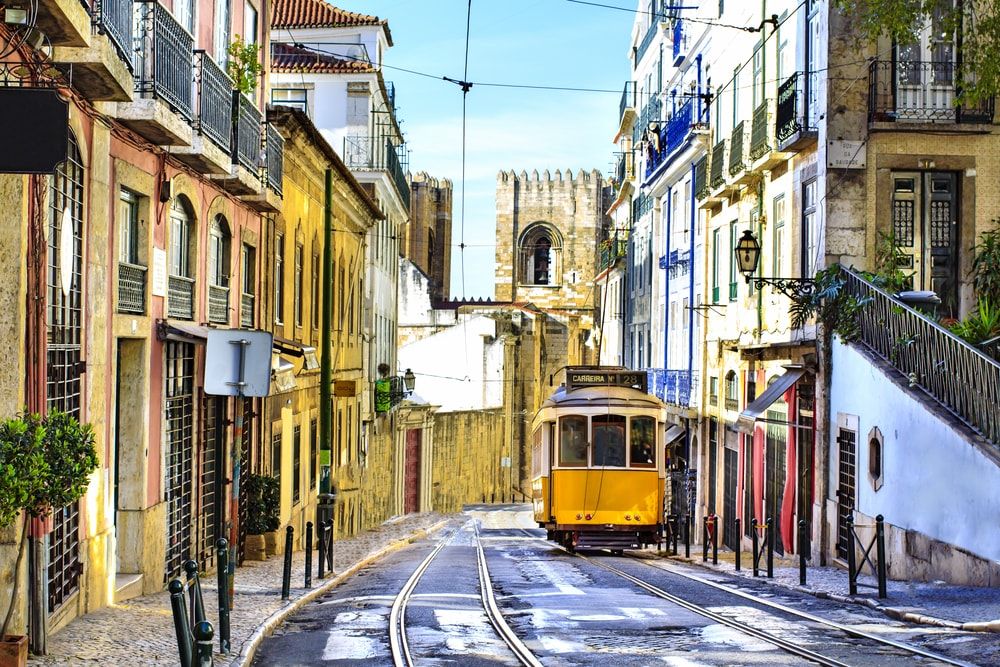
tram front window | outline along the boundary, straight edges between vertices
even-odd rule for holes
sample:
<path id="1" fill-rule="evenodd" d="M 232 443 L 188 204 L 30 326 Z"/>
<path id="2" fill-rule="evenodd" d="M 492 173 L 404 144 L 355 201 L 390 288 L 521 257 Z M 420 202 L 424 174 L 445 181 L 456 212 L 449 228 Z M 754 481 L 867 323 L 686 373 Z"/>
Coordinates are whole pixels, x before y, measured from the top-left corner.
<path id="1" fill-rule="evenodd" d="M 618 415 L 599 415 L 592 418 L 594 453 L 593 466 L 624 467 L 626 462 L 625 451 L 625 433 L 626 417 Z"/>
<path id="2" fill-rule="evenodd" d="M 631 421 L 630 444 L 630 467 L 649 468 L 655 467 L 654 453 L 655 449 L 655 432 L 656 420 L 651 417 L 632 417 Z"/>
<path id="3" fill-rule="evenodd" d="M 567 416 L 560 419 L 559 460 L 560 466 L 587 466 L 587 418 L 583 416 Z"/>

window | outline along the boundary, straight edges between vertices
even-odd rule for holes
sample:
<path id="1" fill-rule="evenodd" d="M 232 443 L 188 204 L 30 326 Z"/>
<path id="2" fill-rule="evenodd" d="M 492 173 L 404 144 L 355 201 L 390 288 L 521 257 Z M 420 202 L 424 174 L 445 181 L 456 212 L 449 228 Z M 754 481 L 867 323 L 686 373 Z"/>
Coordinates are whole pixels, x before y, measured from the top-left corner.
<path id="1" fill-rule="evenodd" d="M 819 259 L 818 219 L 817 204 L 817 181 L 814 179 L 803 185 L 802 239 L 801 277 L 811 277 L 815 275 Z"/>
<path id="2" fill-rule="evenodd" d="M 177 0 L 172 4 L 174 17 L 188 32 L 193 34 L 194 16 L 193 4 L 192 0 Z"/>
<path id="3" fill-rule="evenodd" d="M 280 432 L 275 432 L 272 434 L 271 453 L 271 476 L 279 480 L 281 475 L 282 449 L 282 440 Z"/>
<path id="4" fill-rule="evenodd" d="M 284 297 L 284 238 L 283 234 L 276 234 L 275 239 L 274 276 L 274 312 L 275 322 L 279 323 L 283 323 Z"/>
<path id="5" fill-rule="evenodd" d="M 619 415 L 609 414 L 593 416 L 592 420 L 594 453 L 593 466 L 625 467 L 625 427 L 626 417 Z"/>
<path id="6" fill-rule="evenodd" d="M 303 273 L 304 249 L 302 243 L 296 243 L 294 255 L 294 274 L 293 295 L 294 317 L 296 326 L 302 326 L 303 320 L 303 306 L 302 302 L 303 282 Z"/>
<path id="7" fill-rule="evenodd" d="M 229 256 L 230 236 L 225 218 L 220 215 L 213 219 L 209 228 L 208 252 L 209 268 L 209 281 L 210 285 L 221 287 L 227 287 L 229 283 Z"/>
<path id="8" fill-rule="evenodd" d="M 630 467 L 649 468 L 655 468 L 656 439 L 655 434 L 656 420 L 652 417 L 633 417 L 630 421 Z"/>
<path id="9" fill-rule="evenodd" d="M 316 490 L 318 460 L 319 456 L 319 441 L 318 424 L 317 419 L 313 418 L 310 423 L 310 446 L 311 450 L 310 461 L 310 467 L 309 486 L 310 490 Z"/>
<path id="10" fill-rule="evenodd" d="M 725 381 L 725 409 L 734 411 L 738 409 L 738 382 L 736 373 L 731 370 L 726 374 Z"/>
<path id="11" fill-rule="evenodd" d="M 243 37 L 245 42 L 250 43 L 258 43 L 257 34 L 258 36 L 258 13 L 256 8 L 248 2 L 244 3 L 244 28 Z"/>
<path id="12" fill-rule="evenodd" d="M 869 478 L 875 492 L 877 492 L 883 486 L 883 454 L 884 448 L 883 443 L 884 439 L 879 427 L 874 427 L 869 434 L 869 447 L 868 458 Z"/>
<path id="13" fill-rule="evenodd" d="M 229 0 L 215 0 L 215 11 L 213 40 L 214 48 L 214 60 L 225 70 L 228 59 L 228 48 L 230 44 L 230 9 Z M 247 42 L 251 42 L 254 40 L 248 39 Z"/>
<path id="14" fill-rule="evenodd" d="M 301 427 L 297 424 L 293 430 L 293 439 L 292 443 L 293 451 L 293 503 L 299 502 L 301 497 Z"/>
<path id="15" fill-rule="evenodd" d="M 713 303 L 718 303 L 720 298 L 719 281 L 719 272 L 720 254 L 721 250 L 720 245 L 720 228 L 715 228 L 712 233 L 712 299 Z"/>
<path id="16" fill-rule="evenodd" d="M 272 105 L 278 105 L 295 108 L 305 112 L 308 112 L 308 91 L 304 88 L 274 88 L 271 92 L 271 101 Z"/>
<path id="17" fill-rule="evenodd" d="M 242 246 L 241 261 L 242 292 L 247 295 L 251 296 L 255 294 L 255 247 L 245 244 Z"/>
<path id="18" fill-rule="evenodd" d="M 560 434 L 559 441 L 559 466 L 587 466 L 588 432 L 587 416 L 566 416 L 559 419 Z"/>
<path id="19" fill-rule="evenodd" d="M 778 195 L 773 201 L 772 264 L 772 276 L 779 276 L 788 275 L 785 273 L 784 258 L 784 249 L 786 242 L 785 221 L 786 209 L 784 195 Z"/>
<path id="20" fill-rule="evenodd" d="M 311 311 L 312 327 L 317 330 L 320 325 L 320 257 L 319 253 L 314 253 L 312 257 L 311 278 Z M 317 247 L 314 239 L 314 248 Z"/>
<path id="21" fill-rule="evenodd" d="M 559 252 L 558 244 L 553 242 L 554 236 L 546 225 L 534 225 L 523 237 L 520 250 L 521 274 L 521 280 L 523 284 L 534 285 L 546 285 L 555 284 L 557 272 L 556 260 Z"/>
<path id="22" fill-rule="evenodd" d="M 169 261 L 171 276 L 190 277 L 190 255 L 189 251 L 190 233 L 190 218 L 184 205 L 179 198 L 174 200 L 170 215 L 170 256 Z"/>
<path id="23" fill-rule="evenodd" d="M 764 43 L 760 42 L 756 47 L 753 53 L 752 60 L 752 104 L 754 110 L 764 101 L 764 88 L 765 84 L 764 69 L 764 60 L 765 54 Z"/>
<path id="24" fill-rule="evenodd" d="M 120 190 L 119 211 L 120 236 L 119 241 L 119 262 L 135 265 L 139 264 L 138 246 L 139 238 L 139 199 L 137 195 L 126 189 Z"/>
<path id="25" fill-rule="evenodd" d="M 709 404 L 715 406 L 718 402 L 718 376 L 713 376 L 709 378 Z"/>
<path id="26" fill-rule="evenodd" d="M 730 240 L 728 257 L 729 259 L 729 300 L 734 302 L 737 298 L 738 290 L 737 274 L 738 268 L 735 258 L 735 249 L 738 243 L 737 234 L 737 222 L 733 221 L 730 225 L 729 232 Z"/>
<path id="27" fill-rule="evenodd" d="M 788 12 L 785 11 L 780 18 L 777 30 L 776 63 L 776 73 L 779 84 L 787 79 L 791 72 L 791 68 L 788 59 L 792 55 L 789 49 L 788 40 L 788 35 L 790 31 L 782 28 L 782 24 L 788 18 Z"/>

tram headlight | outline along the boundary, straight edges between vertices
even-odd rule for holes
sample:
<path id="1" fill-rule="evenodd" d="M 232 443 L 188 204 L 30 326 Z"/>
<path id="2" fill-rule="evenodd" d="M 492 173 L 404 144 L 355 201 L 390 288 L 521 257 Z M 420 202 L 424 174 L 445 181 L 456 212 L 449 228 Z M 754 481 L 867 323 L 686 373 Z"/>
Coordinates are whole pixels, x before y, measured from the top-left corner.
<path id="1" fill-rule="evenodd" d="M 579 520 L 583 519 L 583 515 L 579 513 L 576 515 L 576 519 Z"/>
<path id="2" fill-rule="evenodd" d="M 592 515 L 589 513 L 585 515 L 585 519 L 587 520 L 591 520 L 592 519 Z"/>
<path id="3" fill-rule="evenodd" d="M 631 516 L 630 514 L 626 514 L 624 518 L 625 518 L 626 521 L 630 521 L 632 517 Z"/>

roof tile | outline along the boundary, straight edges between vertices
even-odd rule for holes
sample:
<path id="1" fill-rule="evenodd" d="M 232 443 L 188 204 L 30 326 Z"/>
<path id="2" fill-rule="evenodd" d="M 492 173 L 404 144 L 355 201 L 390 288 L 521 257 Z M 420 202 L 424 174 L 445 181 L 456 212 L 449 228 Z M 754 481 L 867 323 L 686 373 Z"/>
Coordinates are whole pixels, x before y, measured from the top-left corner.
<path id="1" fill-rule="evenodd" d="M 345 73 L 374 72 L 373 66 L 366 62 L 339 58 L 335 56 L 316 52 L 305 48 L 282 43 L 273 43 L 272 48 L 271 68 L 273 72 Z"/>

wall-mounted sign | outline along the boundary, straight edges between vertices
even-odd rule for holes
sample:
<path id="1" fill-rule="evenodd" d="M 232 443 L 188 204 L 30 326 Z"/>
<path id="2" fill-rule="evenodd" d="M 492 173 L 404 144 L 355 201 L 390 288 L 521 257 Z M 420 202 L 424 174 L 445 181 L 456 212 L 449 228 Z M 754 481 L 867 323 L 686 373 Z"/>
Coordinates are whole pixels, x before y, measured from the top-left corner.
<path id="1" fill-rule="evenodd" d="M 864 141 L 828 140 L 827 145 L 827 168 L 866 169 L 866 150 Z"/>
<path id="2" fill-rule="evenodd" d="M 167 258 L 166 251 L 162 249 L 153 247 L 152 255 L 151 290 L 153 296 L 165 297 L 167 293 L 167 275 L 166 266 Z"/>
<path id="3" fill-rule="evenodd" d="M 66 160 L 68 145 L 68 105 L 55 90 L 12 87 L 0 87 L 0 128 L 4 128 L 4 147 L 0 154 L 0 173 L 27 173 L 32 174 L 53 173 L 58 165 Z"/>
<path id="4" fill-rule="evenodd" d="M 352 397 L 356 396 L 356 380 L 338 380 L 334 382 L 334 390 L 333 395 L 336 397 Z"/>

